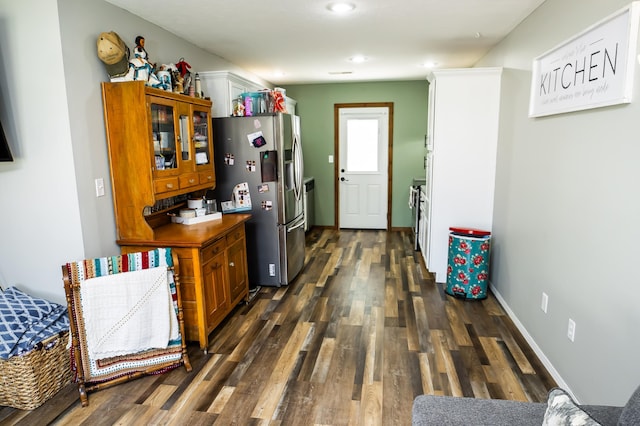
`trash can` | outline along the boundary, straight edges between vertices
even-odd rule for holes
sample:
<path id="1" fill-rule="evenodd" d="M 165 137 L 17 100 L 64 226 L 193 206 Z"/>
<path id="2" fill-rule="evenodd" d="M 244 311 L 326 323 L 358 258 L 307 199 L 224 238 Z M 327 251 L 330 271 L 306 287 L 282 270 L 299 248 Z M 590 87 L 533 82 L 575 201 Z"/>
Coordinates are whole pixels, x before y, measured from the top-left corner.
<path id="1" fill-rule="evenodd" d="M 446 293 L 462 299 L 483 299 L 487 297 L 488 278 L 491 240 L 490 232 L 476 229 L 451 227 L 449 235 L 448 263 L 447 272 Z"/>

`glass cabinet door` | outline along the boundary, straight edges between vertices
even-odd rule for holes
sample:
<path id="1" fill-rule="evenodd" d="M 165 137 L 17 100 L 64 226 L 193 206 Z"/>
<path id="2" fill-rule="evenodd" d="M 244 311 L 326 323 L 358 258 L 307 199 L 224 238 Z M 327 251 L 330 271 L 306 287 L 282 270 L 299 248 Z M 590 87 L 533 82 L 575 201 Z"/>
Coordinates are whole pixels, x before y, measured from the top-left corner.
<path id="1" fill-rule="evenodd" d="M 180 145 L 181 159 L 182 163 L 186 163 L 192 161 L 192 149 L 190 141 L 189 120 L 189 115 L 187 114 L 180 113 L 179 120 L 180 134 L 178 140 Z"/>
<path id="2" fill-rule="evenodd" d="M 192 115 L 193 129 L 193 145 L 195 149 L 195 160 L 196 166 L 206 165 L 211 163 L 212 159 L 210 157 L 211 149 L 210 151 L 209 128 L 209 113 L 206 111 L 202 111 L 194 110 Z"/>
<path id="3" fill-rule="evenodd" d="M 154 148 L 155 170 L 159 171 L 177 169 L 178 163 L 176 156 L 177 151 L 176 136 L 176 132 L 174 120 L 174 106 L 155 103 L 151 103 L 151 117 L 153 144 Z"/>

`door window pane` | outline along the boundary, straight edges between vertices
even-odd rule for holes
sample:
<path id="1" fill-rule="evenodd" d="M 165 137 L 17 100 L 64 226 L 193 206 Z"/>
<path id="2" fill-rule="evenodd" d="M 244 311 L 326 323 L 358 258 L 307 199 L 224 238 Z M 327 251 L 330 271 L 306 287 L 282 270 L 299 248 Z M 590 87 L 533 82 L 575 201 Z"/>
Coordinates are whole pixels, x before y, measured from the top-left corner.
<path id="1" fill-rule="evenodd" d="M 346 148 L 347 170 L 350 172 L 378 172 L 378 119 L 349 119 L 347 122 L 347 141 Z"/>

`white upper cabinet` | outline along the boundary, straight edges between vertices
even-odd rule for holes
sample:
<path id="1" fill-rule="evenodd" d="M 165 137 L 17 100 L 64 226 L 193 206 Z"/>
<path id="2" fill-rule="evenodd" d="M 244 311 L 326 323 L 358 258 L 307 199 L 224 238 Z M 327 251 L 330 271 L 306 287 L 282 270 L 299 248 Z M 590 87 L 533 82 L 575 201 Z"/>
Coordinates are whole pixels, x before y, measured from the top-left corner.
<path id="1" fill-rule="evenodd" d="M 198 73 L 200 77 L 203 91 L 206 97 L 210 97 L 213 102 L 212 113 L 212 117 L 227 117 L 232 115 L 232 101 L 238 98 L 242 93 L 249 92 L 255 92 L 267 88 L 259 83 L 251 81 L 229 71 L 207 71 Z"/>

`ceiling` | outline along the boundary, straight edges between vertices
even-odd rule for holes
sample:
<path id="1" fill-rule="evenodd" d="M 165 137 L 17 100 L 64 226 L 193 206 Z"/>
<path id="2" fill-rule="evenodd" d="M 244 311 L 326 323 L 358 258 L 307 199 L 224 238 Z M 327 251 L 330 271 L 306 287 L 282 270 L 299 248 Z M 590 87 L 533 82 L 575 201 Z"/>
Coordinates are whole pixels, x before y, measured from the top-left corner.
<path id="1" fill-rule="evenodd" d="M 355 10 L 340 16 L 328 10 L 329 0 L 183 0 L 177 2 L 162 0 L 105 0 L 165 29 L 187 41 L 277 85 L 304 83 L 403 80 L 424 79 L 428 71 L 427 62 L 436 63 L 435 68 L 460 68 L 472 66 L 545 0 L 346 0 L 355 5 Z M 363 55 L 367 60 L 358 64 L 349 60 L 356 55 Z"/>

